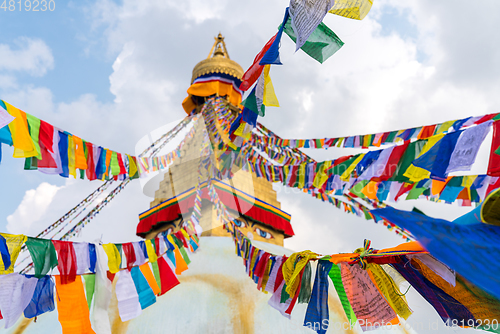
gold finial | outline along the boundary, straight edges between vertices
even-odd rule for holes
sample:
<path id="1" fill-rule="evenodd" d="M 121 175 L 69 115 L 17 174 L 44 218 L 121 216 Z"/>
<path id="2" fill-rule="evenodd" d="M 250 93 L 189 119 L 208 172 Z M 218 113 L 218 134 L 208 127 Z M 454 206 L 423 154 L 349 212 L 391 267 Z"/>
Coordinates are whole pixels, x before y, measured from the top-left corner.
<path id="1" fill-rule="evenodd" d="M 214 37 L 215 41 L 214 45 L 213 45 L 209 54 L 207 58 L 208 59 L 212 57 L 221 56 L 225 58 L 230 59 L 224 40 L 224 38 L 220 32 L 219 32 L 218 36 Z M 215 48 L 215 53 L 214 51 Z"/>
<path id="2" fill-rule="evenodd" d="M 215 41 L 207 58 L 198 63 L 194 68 L 192 76 L 191 83 L 200 76 L 211 73 L 221 73 L 230 75 L 235 77 L 240 80 L 244 72 L 239 64 L 230 59 L 223 36 L 220 32 L 217 37 L 214 38 Z"/>

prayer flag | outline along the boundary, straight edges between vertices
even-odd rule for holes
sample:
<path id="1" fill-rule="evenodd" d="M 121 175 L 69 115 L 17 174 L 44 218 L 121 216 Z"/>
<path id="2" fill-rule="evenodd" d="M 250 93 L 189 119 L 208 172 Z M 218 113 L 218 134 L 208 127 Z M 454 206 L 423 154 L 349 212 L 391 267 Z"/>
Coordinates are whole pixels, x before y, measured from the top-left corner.
<path id="1" fill-rule="evenodd" d="M 344 44 L 334 32 L 323 23 L 319 23 L 321 24 L 315 29 L 301 48 L 304 52 L 314 59 L 321 63 L 325 61 L 339 50 Z M 291 24 L 291 18 L 285 24 L 284 32 L 296 43 L 297 38 Z"/>
<path id="2" fill-rule="evenodd" d="M 263 71 L 264 65 L 260 65 L 260 62 L 269 48 L 270 48 L 277 36 L 277 34 L 271 38 L 266 44 L 263 48 L 256 56 L 253 63 L 247 70 L 244 74 L 242 78 L 242 82 L 239 88 L 243 91 L 247 91 L 258 79 Z"/>
<path id="3" fill-rule="evenodd" d="M 336 0 L 333 6 L 329 11 L 330 13 L 352 19 L 361 20 L 367 15 L 371 8 L 374 0 Z"/>

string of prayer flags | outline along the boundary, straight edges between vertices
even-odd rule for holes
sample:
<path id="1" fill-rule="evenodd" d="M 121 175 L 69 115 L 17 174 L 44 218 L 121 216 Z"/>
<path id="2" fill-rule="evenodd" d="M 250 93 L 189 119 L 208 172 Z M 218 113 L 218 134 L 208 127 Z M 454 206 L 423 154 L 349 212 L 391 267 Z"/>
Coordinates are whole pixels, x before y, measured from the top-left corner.
<path id="1" fill-rule="evenodd" d="M 325 61 L 338 51 L 344 44 L 336 34 L 329 28 L 324 23 L 320 23 L 316 29 L 311 34 L 306 41 L 300 48 L 311 57 L 321 63 Z M 297 39 L 291 23 L 290 18 L 285 24 L 284 31 L 295 43 Z"/>
<path id="2" fill-rule="evenodd" d="M 352 19 L 361 20 L 367 15 L 371 8 L 374 0 L 336 0 L 329 12 L 330 13 Z"/>
<path id="3" fill-rule="evenodd" d="M 265 135 L 252 137 L 256 143 L 268 145 L 275 147 L 308 148 L 323 149 L 327 149 L 331 147 L 358 148 L 366 149 L 383 145 L 393 144 L 402 141 L 420 139 L 426 139 L 439 134 L 445 134 L 451 131 L 456 131 L 461 130 L 493 120 L 493 126 L 496 127 L 496 118 L 500 118 L 500 113 L 494 113 L 480 116 L 468 117 L 463 119 L 430 125 L 378 133 L 343 137 L 320 138 L 312 139 L 287 139 L 279 138 L 273 133 L 267 129 L 261 127 L 260 131 Z M 498 145 L 494 145 L 496 150 L 500 145 L 500 139 Z"/>
<path id="4" fill-rule="evenodd" d="M 83 178 L 85 174 L 89 180 L 114 178 L 137 177 L 134 157 L 116 152 L 97 146 L 67 132 L 56 128 L 48 123 L 9 104 L 0 99 L 0 115 L 3 115 L 1 119 L 5 125 L 0 126 L 0 142 L 14 147 L 14 158 L 25 158 L 25 170 L 38 170 L 47 174 L 58 174 L 64 177 L 73 176 Z"/>
<path id="5" fill-rule="evenodd" d="M 289 8 L 291 19 L 291 24 L 296 36 L 296 51 L 303 46 L 309 37 L 321 22 L 335 2 L 334 0 L 318 0 L 312 3 L 306 0 L 290 0 Z"/>
<path id="6" fill-rule="evenodd" d="M 336 254 L 320 258 L 313 256 L 305 260 L 308 264 L 317 259 L 316 279 L 308 303 L 303 325 L 319 333 L 325 333 L 329 327 L 328 290 L 327 276 L 331 278 L 352 329 L 358 323 L 363 330 L 371 330 L 400 323 L 398 316 L 406 320 L 412 312 L 399 288 L 400 282 L 405 280 L 421 294 L 423 298 L 432 305 L 441 316 L 446 325 L 452 326 L 451 318 L 470 324 L 482 324 L 489 319 L 497 319 L 499 315 L 500 300 L 468 282 L 456 272 L 456 283 L 451 285 L 441 277 L 448 277 L 444 264 L 434 259 L 429 263 L 430 254 L 418 243 L 413 242 L 382 250 L 370 249 L 370 242 L 365 239 L 365 246 L 352 253 Z M 305 270 L 293 266 L 311 253 L 310 251 L 294 253 L 290 257 L 273 255 L 253 246 L 250 239 L 244 236 L 235 224 L 226 227 L 235 241 L 237 255 L 242 257 L 247 273 L 256 284 L 258 289 L 272 294 L 268 304 L 289 319 L 297 297 L 293 297 L 287 292 L 289 284 L 296 285 L 289 279 L 292 272 L 297 274 L 297 281 L 307 280 Z M 486 307 L 479 306 L 476 301 L 484 298 Z M 304 286 L 299 282 L 300 289 Z"/>

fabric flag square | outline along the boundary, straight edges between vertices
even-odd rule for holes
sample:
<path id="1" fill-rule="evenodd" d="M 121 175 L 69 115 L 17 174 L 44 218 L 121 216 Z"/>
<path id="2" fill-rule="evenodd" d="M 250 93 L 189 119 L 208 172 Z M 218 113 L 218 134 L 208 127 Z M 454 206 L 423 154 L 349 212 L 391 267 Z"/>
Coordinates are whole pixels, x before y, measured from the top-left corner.
<path id="1" fill-rule="evenodd" d="M 333 6 L 329 11 L 330 13 L 352 19 L 361 20 L 367 15 L 371 8 L 374 0 L 336 0 Z"/>
<path id="2" fill-rule="evenodd" d="M 262 117 L 265 116 L 265 106 L 261 103 L 259 108 L 258 100 L 256 94 L 256 87 L 254 87 L 251 92 L 247 97 L 246 99 L 241 102 L 241 105 Z"/>
<path id="3" fill-rule="evenodd" d="M 49 312 L 55 310 L 54 297 L 54 290 L 55 286 L 50 276 L 44 276 L 38 280 L 31 300 L 29 304 L 24 311 L 24 316 L 27 318 L 33 318 L 38 316 L 44 313 Z"/>
<path id="4" fill-rule="evenodd" d="M 0 128 L 2 128 L 6 126 L 12 122 L 15 118 L 6 111 L 5 109 L 1 108 L 0 109 Z M 2 107 L 1 104 L 0 107 Z"/>
<path id="5" fill-rule="evenodd" d="M 332 262 L 319 260 L 318 263 L 315 280 L 311 296 L 308 305 L 304 321 L 304 325 L 314 330 L 319 334 L 323 334 L 327 332 L 329 320 L 328 299 L 328 276 L 333 264 Z"/>
<path id="6" fill-rule="evenodd" d="M 491 124 L 491 120 L 479 125 L 464 130 L 460 136 L 451 155 L 448 168 L 446 170 L 446 174 L 458 171 L 469 171 L 475 161 L 479 149 L 485 138 L 489 132 Z"/>
<path id="7" fill-rule="evenodd" d="M 117 273 L 117 281 L 115 290 L 118 302 L 118 306 L 120 318 L 122 322 L 130 320 L 137 317 L 142 313 L 142 309 L 139 300 L 139 296 L 135 287 L 135 285 L 131 275 L 131 272 L 127 270 L 122 270 Z"/>
<path id="8" fill-rule="evenodd" d="M 57 294 L 58 294 L 57 310 L 58 314 L 58 319 L 62 327 L 64 334 L 91 333 L 96 333 L 92 330 L 89 316 L 89 311 L 81 278 L 79 277 L 74 281 L 68 284 L 62 284 L 61 280 L 61 276 L 55 276 Z"/>
<path id="9" fill-rule="evenodd" d="M 325 61 L 339 50 L 344 44 L 334 32 L 323 23 L 322 22 L 311 34 L 305 43 L 301 47 L 302 50 L 311 57 L 321 63 Z M 291 20 L 290 19 L 286 22 L 284 31 L 295 43 L 297 38 L 291 24 Z"/>
<path id="10" fill-rule="evenodd" d="M 19 255 L 21 248 L 27 237 L 23 235 L 14 235 L 10 234 L 2 233 L 2 245 L 5 241 L 3 252 L 2 250 L 2 261 L 0 264 L 0 275 L 6 274 L 13 273 L 14 269 L 14 265 Z M 9 258 L 5 263 L 3 258 L 7 256 L 8 252 Z M 6 245 L 7 250 L 4 250 Z"/>
<path id="11" fill-rule="evenodd" d="M 75 251 L 73 247 L 73 242 L 57 240 L 51 240 L 58 255 L 58 268 L 61 278 L 61 284 L 67 284 L 72 282 L 76 279 L 77 265 L 77 260 Z"/>
<path id="12" fill-rule="evenodd" d="M 142 309 L 144 309 L 156 302 L 156 297 L 148 283 L 146 279 L 139 268 L 140 267 L 133 267 L 131 271 L 131 275 L 138 295 L 140 304 Z"/>
<path id="13" fill-rule="evenodd" d="M 315 1 L 301 0 L 290 0 L 289 10 L 292 21 L 291 24 L 297 38 L 296 45 L 296 52 L 304 44 L 312 33 L 322 21 L 335 2 L 335 0 L 319 0 Z"/>
<path id="14" fill-rule="evenodd" d="M 14 325 L 25 309 L 29 304 L 31 300 L 37 284 L 38 279 L 31 277 L 31 278 L 15 273 L 4 275 L 0 275 L 0 310 L 5 322 L 5 328 L 8 328 Z"/>
<path id="15" fill-rule="evenodd" d="M 180 283 L 165 259 L 165 256 L 158 258 L 158 262 L 157 260 L 160 275 L 161 285 L 161 291 L 160 295 L 164 294 L 176 286 Z"/>

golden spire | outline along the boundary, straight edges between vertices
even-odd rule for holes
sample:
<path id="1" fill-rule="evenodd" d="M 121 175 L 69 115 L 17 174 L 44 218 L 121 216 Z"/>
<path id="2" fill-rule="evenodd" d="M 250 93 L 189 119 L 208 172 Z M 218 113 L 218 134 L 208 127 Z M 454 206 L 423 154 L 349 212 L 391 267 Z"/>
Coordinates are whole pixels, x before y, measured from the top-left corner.
<path id="1" fill-rule="evenodd" d="M 215 73 L 221 73 L 230 75 L 238 79 L 242 78 L 244 72 L 241 66 L 234 61 L 230 59 L 223 36 L 219 33 L 217 37 L 214 37 L 215 41 L 207 58 L 198 63 L 193 70 L 191 83 L 197 78 L 203 75 Z"/>

